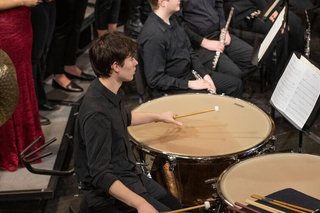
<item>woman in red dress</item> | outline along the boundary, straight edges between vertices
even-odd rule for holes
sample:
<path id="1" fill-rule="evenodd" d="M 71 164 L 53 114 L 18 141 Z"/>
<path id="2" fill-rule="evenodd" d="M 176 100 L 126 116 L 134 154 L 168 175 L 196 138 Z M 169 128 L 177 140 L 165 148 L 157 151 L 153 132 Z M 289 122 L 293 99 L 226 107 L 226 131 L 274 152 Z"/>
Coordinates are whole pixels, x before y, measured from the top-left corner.
<path id="1" fill-rule="evenodd" d="M 44 138 L 41 128 L 39 118 L 39 114 L 32 73 L 31 59 L 32 43 L 32 28 L 30 18 L 30 6 L 35 6 L 42 2 L 38 0 L 18 0 L 4 1 L 0 0 L 0 48 L 7 53 L 13 62 L 16 69 L 18 85 L 19 87 L 19 99 L 18 104 L 14 113 L 8 121 L 0 127 L 0 169 L 4 170 L 15 171 L 20 164 L 19 155 L 27 146 L 40 136 L 43 138 L 33 149 L 34 149 L 43 144 Z"/>

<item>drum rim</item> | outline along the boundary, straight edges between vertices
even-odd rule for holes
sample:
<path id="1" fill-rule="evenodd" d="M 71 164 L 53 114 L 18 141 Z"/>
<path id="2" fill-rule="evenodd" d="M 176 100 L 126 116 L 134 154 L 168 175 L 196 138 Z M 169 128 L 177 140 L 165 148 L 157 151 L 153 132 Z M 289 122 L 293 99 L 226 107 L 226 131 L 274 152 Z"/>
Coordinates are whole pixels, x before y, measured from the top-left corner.
<path id="1" fill-rule="evenodd" d="M 223 155 L 211 156 L 198 156 L 178 155 L 173 153 L 165 152 L 152 148 L 142 142 L 140 142 L 133 138 L 129 130 L 128 132 L 130 141 L 134 143 L 137 147 L 151 155 L 158 156 L 164 158 L 168 158 L 169 160 L 182 159 L 201 161 L 206 161 L 222 159 L 231 159 L 235 160 L 239 158 L 239 157 L 243 157 L 249 155 L 270 141 L 273 135 L 275 128 L 275 124 L 272 118 L 262 109 L 261 109 L 256 105 L 252 103 L 242 99 L 236 98 L 222 94 L 218 95 L 219 94 L 201 93 L 186 93 L 182 94 L 176 94 L 164 96 L 154 99 L 153 100 L 161 99 L 170 97 L 175 96 L 190 95 L 202 95 L 219 96 L 238 100 L 248 104 L 263 112 L 269 120 L 271 124 L 271 129 L 269 135 L 262 141 L 254 146 L 244 150 L 237 152 L 227 154 Z M 141 106 L 146 104 L 152 101 L 151 99 L 147 102 L 143 103 L 140 105 L 135 107 L 132 111 L 133 111 Z"/>
<path id="2" fill-rule="evenodd" d="M 234 163 L 229 166 L 220 174 L 218 179 L 216 183 L 216 187 L 217 193 L 219 197 L 222 201 L 223 203 L 232 207 L 237 207 L 231 203 L 223 194 L 221 188 L 221 182 L 223 178 L 230 169 L 235 166 L 239 164 L 241 164 L 249 160 L 259 157 L 264 157 L 272 155 L 284 155 L 282 154 L 291 155 L 299 155 L 312 156 L 316 156 L 320 157 L 319 155 L 310 154 L 306 153 L 297 153 L 290 152 L 286 153 L 264 153 L 260 155 L 256 156 L 253 156 L 240 161 L 240 160 Z"/>

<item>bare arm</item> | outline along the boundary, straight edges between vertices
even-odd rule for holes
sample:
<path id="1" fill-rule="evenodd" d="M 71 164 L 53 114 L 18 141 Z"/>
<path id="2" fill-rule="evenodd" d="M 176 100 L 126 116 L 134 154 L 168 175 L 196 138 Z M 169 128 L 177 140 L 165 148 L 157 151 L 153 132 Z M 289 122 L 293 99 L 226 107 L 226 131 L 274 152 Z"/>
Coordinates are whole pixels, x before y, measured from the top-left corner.
<path id="1" fill-rule="evenodd" d="M 138 210 L 138 213 L 158 213 L 158 211 L 143 198 L 133 192 L 129 189 L 122 183 L 118 180 L 113 183 L 109 189 L 109 194 L 126 204 Z"/>
<path id="2" fill-rule="evenodd" d="M 1 0 L 0 3 L 0 11 L 10 9 L 21 6 L 24 6 L 33 7 L 42 2 L 42 0 Z"/>
<path id="3" fill-rule="evenodd" d="M 172 112 L 154 113 L 148 113 L 132 112 L 132 116 L 131 125 L 138 125 L 148 123 L 162 121 L 160 122 L 171 123 L 178 125 L 182 125 L 183 124 L 173 119 L 174 113 Z"/>

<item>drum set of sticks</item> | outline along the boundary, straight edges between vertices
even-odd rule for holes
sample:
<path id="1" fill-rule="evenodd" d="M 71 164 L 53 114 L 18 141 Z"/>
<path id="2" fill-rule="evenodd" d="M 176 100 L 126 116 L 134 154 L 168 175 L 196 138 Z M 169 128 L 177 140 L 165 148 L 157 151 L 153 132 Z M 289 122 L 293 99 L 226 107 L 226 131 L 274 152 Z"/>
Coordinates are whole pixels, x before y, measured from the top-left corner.
<path id="1" fill-rule="evenodd" d="M 301 213 L 316 213 L 320 211 L 319 209 L 315 210 L 311 210 L 306 208 L 301 207 L 291 204 L 276 200 L 270 198 L 257 195 L 252 195 L 251 197 L 265 202 L 277 206 L 296 212 Z M 248 199 L 245 202 L 251 205 L 266 211 L 273 213 L 285 213 L 285 212 L 253 201 Z M 186 208 L 181 209 L 168 212 L 164 212 L 167 213 L 177 213 L 203 208 L 208 209 L 212 206 L 211 205 L 209 201 L 205 201 L 204 204 Z M 245 205 L 235 201 L 235 205 L 254 213 L 262 213 Z M 245 212 L 240 210 L 240 209 L 233 207 L 229 206 L 226 208 L 232 212 L 243 213 L 247 213 Z"/>

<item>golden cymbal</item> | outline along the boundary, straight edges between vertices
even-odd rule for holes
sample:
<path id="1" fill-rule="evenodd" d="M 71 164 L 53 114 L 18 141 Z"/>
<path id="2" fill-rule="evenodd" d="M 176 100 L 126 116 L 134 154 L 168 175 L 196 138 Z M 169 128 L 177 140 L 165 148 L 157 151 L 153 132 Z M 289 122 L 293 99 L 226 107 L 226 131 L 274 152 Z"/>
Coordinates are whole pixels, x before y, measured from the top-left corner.
<path id="1" fill-rule="evenodd" d="M 19 93 L 16 74 L 16 70 L 11 59 L 10 58 L 4 51 L 0 49 L 0 126 L 1 126 L 8 120 L 15 110 L 16 107 L 18 102 L 19 94 Z"/>

